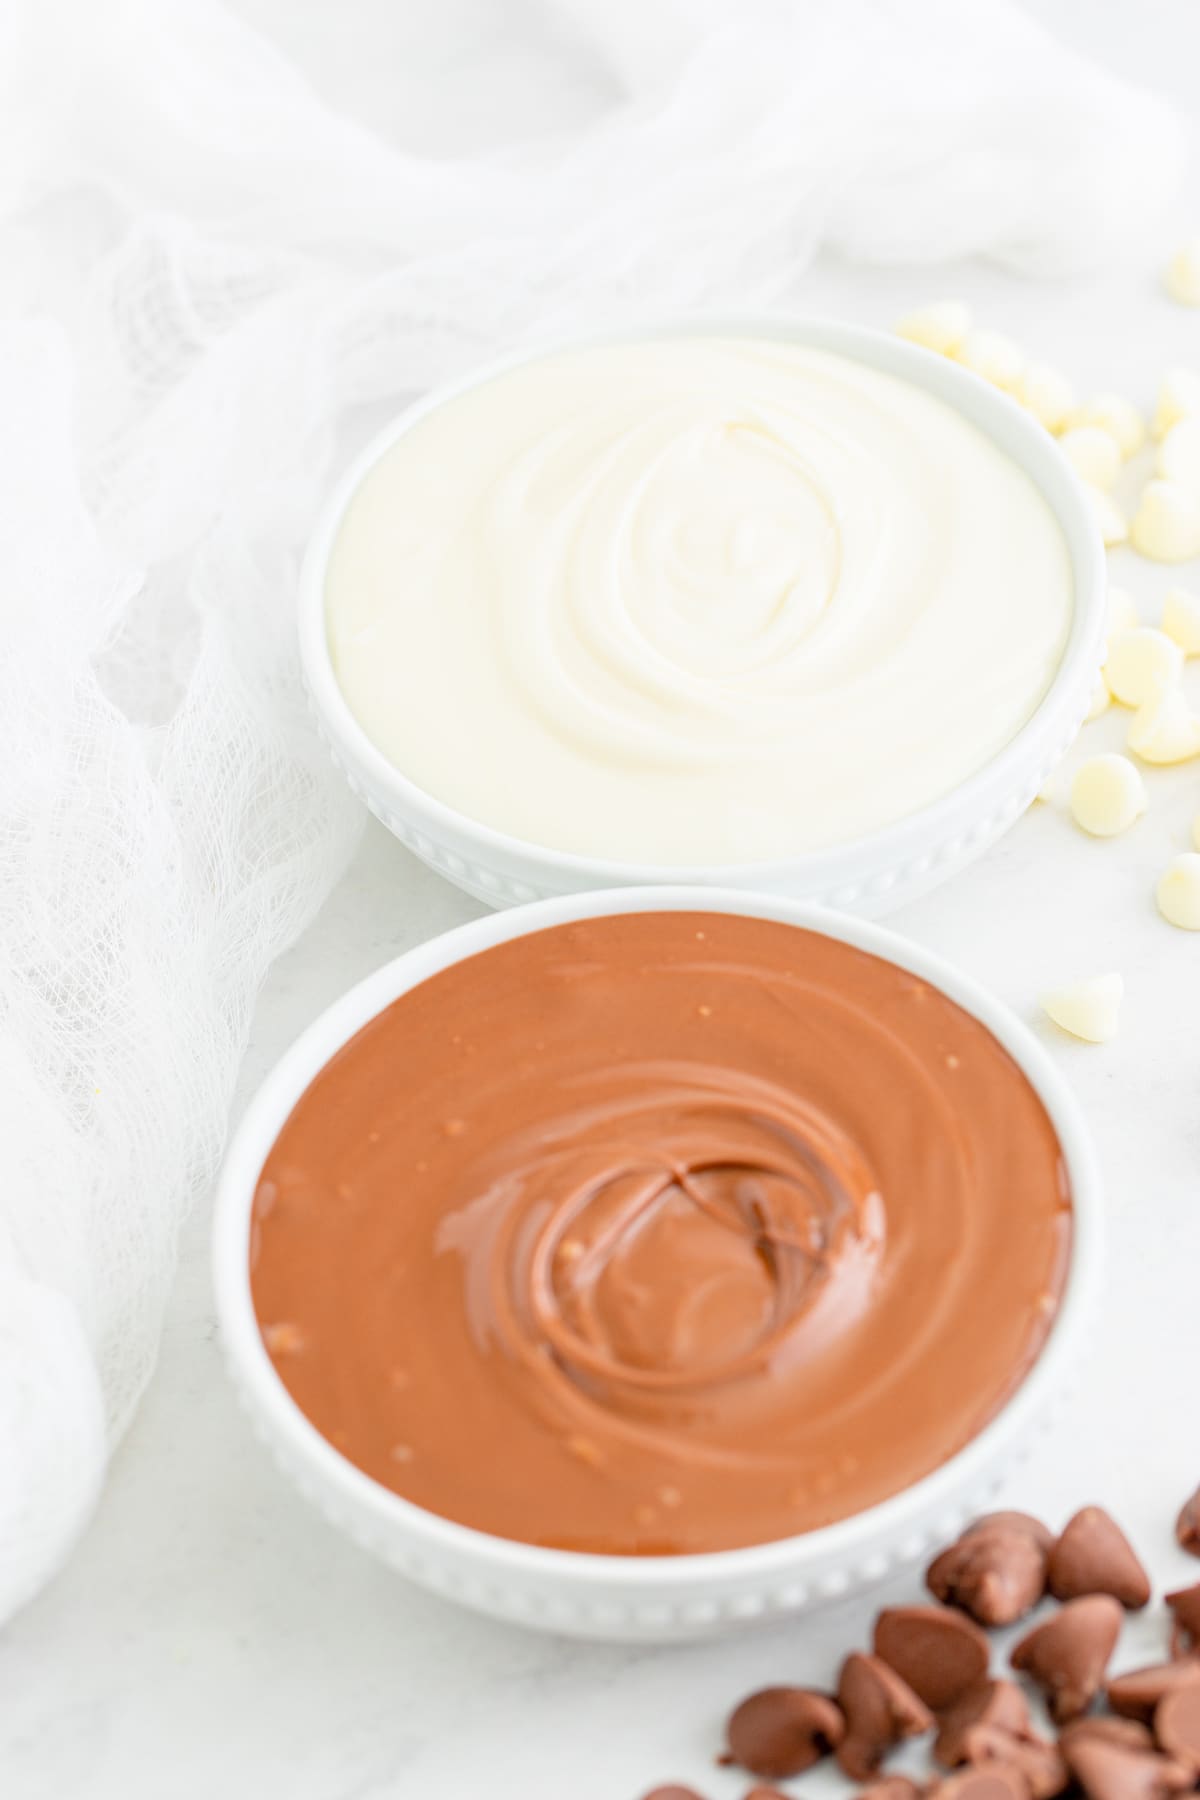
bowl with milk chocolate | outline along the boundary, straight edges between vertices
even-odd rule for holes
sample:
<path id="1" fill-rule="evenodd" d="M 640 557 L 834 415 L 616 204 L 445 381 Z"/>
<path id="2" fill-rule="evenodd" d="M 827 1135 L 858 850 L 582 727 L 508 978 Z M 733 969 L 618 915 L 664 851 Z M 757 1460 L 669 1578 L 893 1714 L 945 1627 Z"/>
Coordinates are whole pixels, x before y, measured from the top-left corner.
<path id="1" fill-rule="evenodd" d="M 503 361 L 410 407 L 363 452 L 321 512 L 304 565 L 298 614 L 302 663 L 319 725 L 350 780 L 382 820 L 438 872 L 495 906 L 631 883 L 711 883 L 810 898 L 870 915 L 937 883 L 997 838 L 1031 801 L 1076 734 L 1095 692 L 1104 635 L 1105 554 L 1086 496 L 1053 438 L 1014 401 L 959 365 L 886 334 L 828 322 L 732 321 L 620 333 Z"/>
<path id="2" fill-rule="evenodd" d="M 1002 1006 L 930 953 L 866 923 L 733 891 L 675 888 L 566 898 L 492 915 L 409 952 L 348 994 L 300 1038 L 254 1100 L 227 1158 L 217 1208 L 214 1272 L 224 1345 L 250 1416 L 285 1470 L 333 1521 L 412 1579 L 494 1615 L 590 1637 L 683 1638 L 810 1607 L 911 1563 L 980 1506 L 1046 1423 L 1079 1346 L 1099 1274 L 1100 1192 L 1087 1132 L 1051 1060 Z"/>

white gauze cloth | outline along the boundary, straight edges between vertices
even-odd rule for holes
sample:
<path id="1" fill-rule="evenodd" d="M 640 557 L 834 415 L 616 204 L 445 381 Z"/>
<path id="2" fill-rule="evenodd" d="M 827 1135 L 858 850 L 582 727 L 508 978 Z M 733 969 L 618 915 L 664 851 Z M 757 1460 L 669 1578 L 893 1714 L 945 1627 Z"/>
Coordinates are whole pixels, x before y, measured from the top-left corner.
<path id="1" fill-rule="evenodd" d="M 29 1598 L 61 1562 L 96 1497 L 106 1461 L 150 1375 L 183 1212 L 212 1176 L 257 990 L 273 957 L 302 930 L 347 861 L 360 816 L 312 735 L 297 686 L 291 617 L 297 555 L 351 408 L 400 396 L 534 330 L 697 303 L 762 305 L 796 298 L 805 264 L 822 244 L 858 259 L 926 261 L 976 252 L 1033 273 L 1082 266 L 1123 246 L 1181 159 L 1181 129 L 1163 106 L 1084 65 L 1000 0 L 562 0 L 503 9 L 514 46 L 590 59 L 606 101 L 588 121 L 448 160 L 404 150 L 404 118 L 384 135 L 334 111 L 264 39 L 214 0 L 12 0 L 0 15 L 0 881 L 0 1619 Z"/>

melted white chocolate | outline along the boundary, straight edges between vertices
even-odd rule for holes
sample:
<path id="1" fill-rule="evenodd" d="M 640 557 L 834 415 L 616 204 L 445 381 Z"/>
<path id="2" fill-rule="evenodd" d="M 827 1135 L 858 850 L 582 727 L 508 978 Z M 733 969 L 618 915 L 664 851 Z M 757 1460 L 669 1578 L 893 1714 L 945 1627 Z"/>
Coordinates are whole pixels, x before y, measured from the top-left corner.
<path id="1" fill-rule="evenodd" d="M 520 366 L 449 400 L 416 422 L 375 464 L 348 505 L 327 569 L 327 620 L 333 664 L 349 706 L 378 748 L 417 785 L 472 818 L 544 846 L 593 855 L 676 864 L 770 859 L 847 840 L 921 809 L 980 768 L 1017 733 L 1045 693 L 1065 645 L 1073 603 L 1068 548 L 1050 508 L 1017 465 L 953 409 L 918 387 L 836 354 L 780 342 L 683 336 L 568 351 Z"/>

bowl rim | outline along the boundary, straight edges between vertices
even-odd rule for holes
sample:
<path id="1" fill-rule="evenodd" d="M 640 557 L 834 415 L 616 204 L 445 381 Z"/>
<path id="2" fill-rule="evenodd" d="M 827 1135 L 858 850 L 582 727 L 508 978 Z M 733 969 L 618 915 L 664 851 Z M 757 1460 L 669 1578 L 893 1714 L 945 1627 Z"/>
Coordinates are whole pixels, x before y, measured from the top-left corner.
<path id="1" fill-rule="evenodd" d="M 1103 544 L 1082 482 L 1049 433 L 1011 397 L 960 364 L 887 331 L 824 318 L 758 312 L 655 319 L 548 338 L 501 356 L 423 394 L 389 421 L 354 458 L 321 506 L 303 557 L 298 584 L 297 623 L 301 670 L 314 708 L 341 760 L 408 822 L 435 840 L 466 839 L 488 855 L 527 865 L 532 860 L 555 881 L 582 888 L 644 884 L 776 885 L 800 874 L 813 883 L 837 884 L 856 872 L 851 865 L 868 847 L 872 857 L 904 858 L 912 853 L 913 836 L 930 843 L 987 813 L 1010 794 L 1014 772 L 1025 769 L 1027 753 L 1048 734 L 1058 736 L 1060 705 L 1068 694 L 1077 700 L 1078 724 L 1098 677 L 1106 618 L 1107 568 Z M 408 776 L 377 747 L 352 711 L 334 672 L 325 616 L 325 580 L 329 558 L 348 505 L 370 471 L 399 438 L 442 405 L 498 376 L 560 352 L 622 343 L 696 336 L 764 338 L 829 350 L 915 384 L 961 413 L 1024 471 L 1053 513 L 1066 542 L 1073 580 L 1072 621 L 1058 666 L 1035 710 L 1012 738 L 974 772 L 937 799 L 881 828 L 829 845 L 776 858 L 710 864 L 659 864 L 566 851 L 503 831 L 443 802 Z"/>
<path id="2" fill-rule="evenodd" d="M 1103 1262 L 1103 1193 L 1097 1158 L 1081 1108 L 1052 1058 L 1027 1025 L 984 986 L 933 951 L 877 924 L 809 902 L 745 891 L 676 884 L 559 896 L 484 916 L 413 947 L 360 981 L 312 1022 L 279 1060 L 248 1106 L 225 1157 L 216 1193 L 212 1237 L 213 1280 L 220 1335 L 243 1397 L 319 1490 L 337 1500 L 336 1517 L 367 1516 L 384 1534 L 399 1535 L 413 1548 L 508 1577 L 560 1582 L 594 1591 L 615 1582 L 649 1597 L 695 1582 L 760 1581 L 868 1553 L 883 1536 L 917 1532 L 933 1513 L 950 1510 L 962 1487 L 978 1480 L 1042 1409 L 1073 1360 L 1098 1304 Z M 564 1550 L 506 1539 L 438 1515 L 382 1486 L 346 1458 L 303 1414 L 278 1375 L 262 1340 L 251 1296 L 249 1250 L 252 1201 L 261 1168 L 289 1113 L 316 1074 L 357 1031 L 392 1001 L 449 965 L 517 936 L 589 918 L 651 911 L 715 912 L 773 920 L 817 932 L 879 956 L 929 982 L 983 1023 L 1020 1066 L 1047 1110 L 1061 1146 L 1075 1214 L 1070 1260 L 1061 1302 L 1049 1336 L 1016 1390 L 970 1442 L 934 1470 L 867 1509 L 795 1536 L 726 1550 L 643 1557 Z"/>

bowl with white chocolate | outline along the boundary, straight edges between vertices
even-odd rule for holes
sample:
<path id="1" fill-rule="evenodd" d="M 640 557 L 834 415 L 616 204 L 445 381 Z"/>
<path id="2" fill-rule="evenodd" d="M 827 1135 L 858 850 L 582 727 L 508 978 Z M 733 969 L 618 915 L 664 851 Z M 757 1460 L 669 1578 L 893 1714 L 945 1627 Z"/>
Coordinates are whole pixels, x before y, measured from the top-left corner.
<path id="1" fill-rule="evenodd" d="M 417 855 L 493 906 L 602 887 L 668 881 L 731 884 L 877 913 L 933 885 L 991 843 L 1028 805 L 1077 732 L 1094 692 L 1104 636 L 1104 553 L 1086 496 L 1049 434 L 1012 400 L 966 369 L 903 340 L 847 324 L 734 321 L 632 331 L 509 359 L 411 406 L 368 447 L 327 502 L 302 568 L 299 625 L 303 669 L 319 725 L 354 788 Z"/>
<path id="2" fill-rule="evenodd" d="M 301 1037 L 252 1103 L 227 1159 L 218 1198 L 213 1264 L 224 1348 L 250 1417 L 286 1472 L 335 1523 L 408 1577 L 487 1613 L 583 1637 L 683 1639 L 804 1610 L 912 1564 L 978 1510 L 1051 1419 L 1086 1332 L 1100 1270 L 1101 1195 L 1089 1137 L 1062 1078 L 1029 1032 L 972 981 L 878 926 L 801 903 L 729 890 L 678 887 L 572 896 L 496 912 L 409 952 L 351 992 Z"/>

